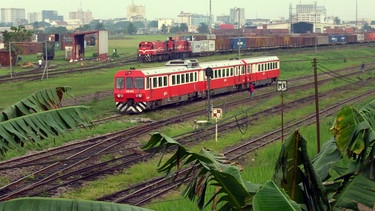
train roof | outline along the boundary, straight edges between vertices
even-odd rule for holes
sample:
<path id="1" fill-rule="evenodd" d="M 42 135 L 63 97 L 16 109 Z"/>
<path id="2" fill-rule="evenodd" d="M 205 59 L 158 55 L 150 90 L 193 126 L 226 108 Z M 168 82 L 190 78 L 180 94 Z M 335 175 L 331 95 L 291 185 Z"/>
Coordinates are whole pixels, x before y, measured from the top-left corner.
<path id="1" fill-rule="evenodd" d="M 269 56 L 265 57 L 258 57 L 238 59 L 228 60 L 213 61 L 207 62 L 201 62 L 198 66 L 182 65 L 181 66 L 177 65 L 168 66 L 156 67 L 141 69 L 139 71 L 143 72 L 144 75 L 148 76 L 158 74 L 166 74 L 182 72 L 190 70 L 197 70 L 204 69 L 208 67 L 214 68 L 217 67 L 222 67 L 245 64 L 242 62 L 244 61 L 247 63 L 252 63 L 269 61 L 278 60 L 278 56 Z M 178 60 L 174 60 L 175 62 Z M 186 63 L 180 62 L 184 64 Z"/>

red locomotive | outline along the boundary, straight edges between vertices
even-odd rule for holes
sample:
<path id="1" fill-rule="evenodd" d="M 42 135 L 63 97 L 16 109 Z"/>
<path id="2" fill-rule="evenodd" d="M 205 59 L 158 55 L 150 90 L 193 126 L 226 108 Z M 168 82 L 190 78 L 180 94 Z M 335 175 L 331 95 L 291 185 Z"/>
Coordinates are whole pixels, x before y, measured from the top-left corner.
<path id="1" fill-rule="evenodd" d="M 206 72 L 207 69 L 211 69 L 210 86 L 211 93 L 215 95 L 229 92 L 246 90 L 250 82 L 254 82 L 256 86 L 271 84 L 278 79 L 280 72 L 280 62 L 278 57 L 274 56 L 267 57 L 260 57 L 231 60 L 206 62 L 201 64 L 196 60 L 171 60 L 163 67 L 139 69 L 121 70 L 116 73 L 114 77 L 114 98 L 116 106 L 120 113 L 140 113 L 146 110 L 158 108 L 165 105 L 207 97 L 208 83 Z"/>
<path id="2" fill-rule="evenodd" d="M 174 40 L 170 39 L 167 41 L 162 41 L 142 42 L 139 44 L 138 53 L 138 61 L 144 62 L 165 61 L 173 59 L 182 59 L 190 57 L 191 53 L 190 43 L 185 40 Z"/>

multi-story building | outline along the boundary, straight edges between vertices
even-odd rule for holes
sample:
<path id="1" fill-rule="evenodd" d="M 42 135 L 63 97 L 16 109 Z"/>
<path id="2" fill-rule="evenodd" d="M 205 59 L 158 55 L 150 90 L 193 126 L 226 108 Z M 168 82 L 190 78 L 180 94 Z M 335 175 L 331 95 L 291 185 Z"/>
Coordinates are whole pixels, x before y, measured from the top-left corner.
<path id="1" fill-rule="evenodd" d="M 163 25 L 165 25 L 167 27 L 168 31 L 174 23 L 173 19 L 169 19 L 165 18 L 166 19 L 158 19 L 158 30 L 161 30 Z"/>
<path id="2" fill-rule="evenodd" d="M 63 16 L 59 16 L 57 11 L 53 10 L 42 10 L 42 20 L 45 21 L 62 21 L 64 20 Z"/>
<path id="3" fill-rule="evenodd" d="M 314 4 L 302 4 L 296 5 L 296 12 L 297 22 L 301 22 L 318 23 L 324 23 L 326 18 L 326 10 L 324 6 L 317 6 L 316 3 Z"/>
<path id="4" fill-rule="evenodd" d="M 187 13 L 182 11 L 178 14 L 177 18 L 177 22 L 178 24 L 185 23 L 189 26 L 192 24 L 192 19 L 191 21 L 192 15 L 192 13 Z"/>
<path id="5" fill-rule="evenodd" d="M 177 23 L 179 24 L 184 23 L 190 28 L 191 27 L 197 27 L 202 23 L 204 23 L 208 25 L 210 24 L 210 17 L 205 15 L 196 14 L 188 13 L 181 11 L 179 15 L 178 13 L 177 19 Z M 212 18 L 211 20 L 213 20 Z"/>
<path id="6" fill-rule="evenodd" d="M 80 10 L 79 10 L 75 12 L 69 12 L 69 19 L 78 20 L 82 21 L 81 22 L 81 24 L 86 24 L 90 23 L 93 19 L 92 12 L 90 11 L 85 11 L 87 12 Z"/>
<path id="7" fill-rule="evenodd" d="M 220 15 L 222 16 L 217 16 L 216 19 L 216 21 L 226 24 L 229 24 L 230 22 L 230 16 L 226 15 Z"/>
<path id="8" fill-rule="evenodd" d="M 3 23 L 15 25 L 20 25 L 20 24 L 25 22 L 25 9 L 23 8 L 1 8 L 1 22 Z"/>
<path id="9" fill-rule="evenodd" d="M 235 28 L 239 28 L 245 24 L 246 24 L 245 11 L 245 9 L 243 8 L 231 8 L 230 11 L 230 23 L 234 24 L 238 27 Z"/>
<path id="10" fill-rule="evenodd" d="M 132 4 L 133 5 L 129 5 L 127 9 L 127 19 L 132 22 L 139 21 L 144 21 L 145 19 L 145 6 L 140 6 Z"/>
<path id="11" fill-rule="evenodd" d="M 42 17 L 42 13 L 38 13 L 34 12 L 35 13 L 28 13 L 28 22 L 30 23 L 41 22 L 43 21 Z"/>

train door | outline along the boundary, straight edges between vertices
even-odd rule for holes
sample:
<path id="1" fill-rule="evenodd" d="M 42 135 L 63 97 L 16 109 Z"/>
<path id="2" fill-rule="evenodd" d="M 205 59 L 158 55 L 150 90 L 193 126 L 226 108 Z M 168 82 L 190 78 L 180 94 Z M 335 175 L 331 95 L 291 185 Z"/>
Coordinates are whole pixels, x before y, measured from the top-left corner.
<path id="1" fill-rule="evenodd" d="M 252 82 L 250 81 L 254 80 L 252 78 L 253 73 L 252 75 L 252 64 L 249 64 L 247 67 L 247 68 L 248 81 Z"/>

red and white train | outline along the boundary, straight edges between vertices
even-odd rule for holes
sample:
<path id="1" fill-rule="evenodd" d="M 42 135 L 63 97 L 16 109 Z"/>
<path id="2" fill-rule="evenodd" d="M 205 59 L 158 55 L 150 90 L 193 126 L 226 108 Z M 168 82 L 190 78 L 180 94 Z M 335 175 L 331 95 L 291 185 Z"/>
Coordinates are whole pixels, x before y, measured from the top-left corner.
<path id="1" fill-rule="evenodd" d="M 255 83 L 255 86 L 271 84 L 279 78 L 280 72 L 280 62 L 278 57 L 274 56 L 268 56 L 266 57 L 259 57 L 229 60 L 216 61 L 200 63 L 196 60 L 172 60 L 167 62 L 166 66 L 153 68 L 122 70 L 118 71 L 114 76 L 114 98 L 116 106 L 120 113 L 140 113 L 147 110 L 170 104 L 208 97 L 208 87 L 212 96 L 214 95 L 236 91 L 247 90 L 250 82 Z"/>

